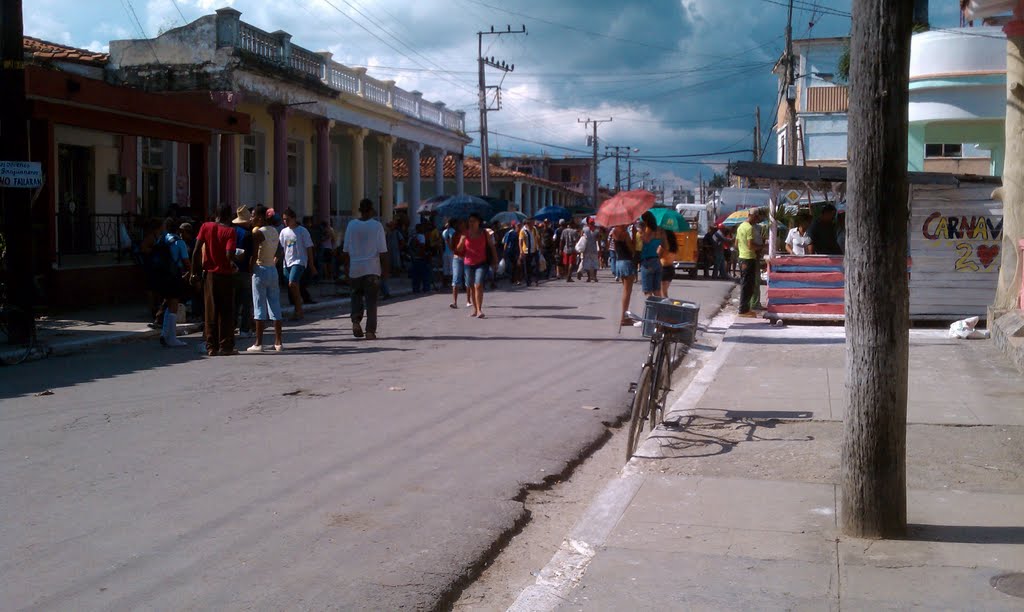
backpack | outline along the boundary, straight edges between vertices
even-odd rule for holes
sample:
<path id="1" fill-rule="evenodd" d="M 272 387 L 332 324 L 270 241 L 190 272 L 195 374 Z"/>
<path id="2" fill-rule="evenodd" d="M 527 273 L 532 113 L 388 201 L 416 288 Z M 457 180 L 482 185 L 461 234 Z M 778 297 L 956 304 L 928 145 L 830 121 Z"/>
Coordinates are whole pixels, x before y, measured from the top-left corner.
<path id="1" fill-rule="evenodd" d="M 169 277 L 175 278 L 179 276 L 181 271 L 179 265 L 174 260 L 172 246 L 182 239 L 174 235 L 169 242 L 166 235 L 155 242 L 151 254 L 151 269 L 156 276 Z"/>

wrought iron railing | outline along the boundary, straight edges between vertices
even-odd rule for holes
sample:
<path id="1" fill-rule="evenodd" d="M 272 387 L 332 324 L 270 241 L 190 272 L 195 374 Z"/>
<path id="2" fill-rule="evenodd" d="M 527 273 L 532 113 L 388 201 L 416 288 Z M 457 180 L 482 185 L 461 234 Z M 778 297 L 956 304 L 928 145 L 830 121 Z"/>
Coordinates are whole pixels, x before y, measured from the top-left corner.
<path id="1" fill-rule="evenodd" d="M 366 75 L 365 69 L 352 68 L 333 61 L 328 53 L 320 54 L 291 43 L 291 35 L 282 31 L 270 33 L 240 20 L 241 13 L 234 9 L 227 8 L 216 11 L 216 27 L 217 47 L 229 47 L 314 77 L 333 89 L 362 97 L 375 104 L 388 107 L 415 118 L 457 132 L 465 133 L 465 112 L 448 110 L 444 104 L 424 101 L 418 92 L 409 92 L 396 87 L 392 81 L 381 81 Z"/>
<path id="2" fill-rule="evenodd" d="M 103 254 L 113 252 L 118 262 L 130 257 L 132 246 L 131 232 L 132 228 L 132 217 L 131 213 L 119 214 L 98 214 L 61 211 L 56 214 L 57 246 L 57 262 L 60 266 L 62 256 Z"/>

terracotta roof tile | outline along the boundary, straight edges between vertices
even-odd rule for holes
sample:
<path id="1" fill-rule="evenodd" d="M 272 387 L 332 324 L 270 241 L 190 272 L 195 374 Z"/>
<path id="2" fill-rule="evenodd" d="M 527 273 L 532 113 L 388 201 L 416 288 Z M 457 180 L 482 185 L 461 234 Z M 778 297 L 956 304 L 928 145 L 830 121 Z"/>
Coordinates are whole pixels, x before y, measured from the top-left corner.
<path id="1" fill-rule="evenodd" d="M 23 45 L 26 55 L 36 59 L 65 61 L 102 67 L 109 61 L 109 55 L 105 53 L 100 53 L 59 44 L 31 37 L 25 36 L 23 40 Z"/>
<path id="2" fill-rule="evenodd" d="M 503 178 L 517 180 L 522 180 L 559 189 L 565 189 L 562 185 L 542 178 L 490 164 L 490 178 Z M 464 161 L 464 179 L 479 180 L 482 173 L 480 159 L 467 157 Z M 431 155 L 421 156 L 421 179 L 433 179 L 435 168 L 435 158 Z M 409 174 L 407 159 L 396 157 L 393 162 L 395 179 L 402 179 L 407 178 Z M 454 180 L 456 175 L 456 162 L 454 156 L 450 155 L 445 157 L 443 165 L 444 178 Z"/>

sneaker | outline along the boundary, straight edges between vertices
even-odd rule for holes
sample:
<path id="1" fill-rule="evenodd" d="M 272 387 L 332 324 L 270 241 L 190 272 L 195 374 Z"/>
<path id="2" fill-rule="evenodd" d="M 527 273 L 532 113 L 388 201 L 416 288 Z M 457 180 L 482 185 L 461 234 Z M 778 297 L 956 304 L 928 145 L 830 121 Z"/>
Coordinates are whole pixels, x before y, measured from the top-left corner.
<path id="1" fill-rule="evenodd" d="M 353 323 L 353 336 L 357 338 L 364 338 L 364 333 L 361 327 L 361 323 Z"/>
<path id="2" fill-rule="evenodd" d="M 364 337 L 368 340 L 376 340 L 377 338 L 375 332 L 371 332 L 367 331 Z"/>
<path id="3" fill-rule="evenodd" d="M 274 345 L 274 350 L 277 352 L 282 352 L 284 349 L 283 345 L 277 344 L 278 345 Z"/>
<path id="4" fill-rule="evenodd" d="M 263 352 L 263 349 L 262 345 L 254 344 L 246 349 L 246 352 L 256 353 L 261 352 Z"/>

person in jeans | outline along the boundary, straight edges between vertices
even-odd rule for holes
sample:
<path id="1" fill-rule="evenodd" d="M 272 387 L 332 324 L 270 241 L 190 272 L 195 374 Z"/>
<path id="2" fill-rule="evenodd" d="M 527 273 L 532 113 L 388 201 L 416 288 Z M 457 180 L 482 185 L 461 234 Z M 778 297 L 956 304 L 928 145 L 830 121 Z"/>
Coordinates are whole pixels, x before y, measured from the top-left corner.
<path id="1" fill-rule="evenodd" d="M 760 220 L 758 209 L 751 209 L 748 213 L 748 218 L 737 227 L 735 244 L 741 268 L 741 292 L 739 308 L 739 317 L 753 318 L 757 316 L 751 309 L 751 300 L 757 287 L 759 279 L 759 267 L 753 233 L 754 227 Z"/>
<path id="2" fill-rule="evenodd" d="M 277 274 L 277 252 L 279 245 L 279 231 L 267 222 L 267 208 L 259 204 L 253 214 L 252 251 L 250 260 L 252 305 L 254 313 L 256 338 L 254 344 L 246 352 L 262 352 L 264 332 L 268 321 L 273 321 L 275 338 L 274 349 L 279 352 L 283 350 L 280 290 Z"/>
<path id="3" fill-rule="evenodd" d="M 452 302 L 449 306 L 453 309 L 458 309 L 458 296 L 460 288 L 466 289 L 464 264 L 462 255 L 456 251 L 462 235 L 465 231 L 465 220 L 450 220 L 450 225 L 443 234 L 444 243 L 446 252 L 451 251 L 451 274 Z M 471 298 L 467 290 L 467 306 L 471 306 Z"/>
<path id="4" fill-rule="evenodd" d="M 233 275 L 238 271 L 234 259 L 236 252 L 236 232 L 231 222 L 234 215 L 230 205 L 221 205 L 218 209 L 216 222 L 205 222 L 199 230 L 192 258 L 193 282 L 197 282 L 196 273 L 200 270 L 204 271 L 205 334 L 207 353 L 210 356 L 238 354 L 234 347 L 234 294 Z"/>
<path id="5" fill-rule="evenodd" d="M 364 198 L 359 205 L 360 219 L 350 221 L 347 226 L 344 238 L 343 260 L 346 275 L 350 280 L 352 292 L 351 299 L 351 318 L 354 337 L 359 338 L 365 337 L 361 324 L 365 313 L 366 319 L 365 339 L 376 340 L 378 295 L 382 278 L 386 279 L 389 274 L 389 262 L 386 236 L 382 224 L 374 218 L 375 211 L 372 201 Z"/>
<path id="6" fill-rule="evenodd" d="M 284 270 L 288 283 L 288 290 L 295 308 L 294 319 L 299 320 L 304 319 L 303 305 L 304 297 L 301 293 L 300 285 L 308 267 L 311 275 L 316 275 L 316 269 L 312 238 L 306 228 L 299 224 L 295 211 L 289 208 L 284 211 L 283 215 L 286 227 L 281 230 L 279 236 L 279 243 L 284 249 Z"/>
<path id="7" fill-rule="evenodd" d="M 496 270 L 497 264 L 497 253 L 493 242 L 483 227 L 482 217 L 478 213 L 473 213 L 469 216 L 468 229 L 461 237 L 457 250 L 464 254 L 464 262 L 466 273 L 466 284 L 469 292 L 473 299 L 473 311 L 470 316 L 482 319 L 486 317 L 483 312 L 484 283 L 489 261 L 495 262 L 489 267 Z"/>

